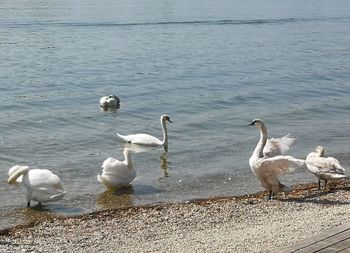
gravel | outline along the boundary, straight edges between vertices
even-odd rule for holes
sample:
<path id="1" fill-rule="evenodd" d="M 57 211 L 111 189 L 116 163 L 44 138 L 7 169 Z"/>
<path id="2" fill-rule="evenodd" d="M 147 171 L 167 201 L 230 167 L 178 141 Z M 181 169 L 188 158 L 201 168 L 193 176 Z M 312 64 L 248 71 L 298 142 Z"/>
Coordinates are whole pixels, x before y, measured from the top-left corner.
<path id="1" fill-rule="evenodd" d="M 182 203 L 135 207 L 113 210 L 108 210 L 84 215 L 40 221 L 36 223 L 0 231 L 0 252 L 272 252 L 293 244 L 300 240 L 311 237 L 347 223 L 350 217 L 350 192 L 347 183 L 343 181 L 326 192 L 317 190 L 315 184 L 297 186 L 288 196 L 280 195 L 276 200 L 266 201 L 266 192 L 237 197 L 215 198 Z"/>

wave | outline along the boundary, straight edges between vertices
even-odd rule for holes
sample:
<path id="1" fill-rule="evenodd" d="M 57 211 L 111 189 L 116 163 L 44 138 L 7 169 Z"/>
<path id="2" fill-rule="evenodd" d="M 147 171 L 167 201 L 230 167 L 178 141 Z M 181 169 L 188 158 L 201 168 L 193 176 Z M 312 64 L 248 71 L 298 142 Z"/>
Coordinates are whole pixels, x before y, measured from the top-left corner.
<path id="1" fill-rule="evenodd" d="M 58 22 L 54 21 L 38 22 L 29 22 L 25 23 L 17 22 L 0 22 L 0 27 L 16 28 L 27 27 L 43 26 L 50 27 L 116 27 L 139 26 L 155 26 L 159 25 L 163 26 L 174 25 L 252 25 L 275 24 L 279 24 L 295 22 L 325 21 L 336 20 L 349 20 L 350 17 L 325 17 L 321 18 L 293 18 L 271 19 L 260 19 L 238 20 L 229 19 L 219 20 L 205 20 L 183 21 L 166 21 L 144 22 L 103 22 Z"/>

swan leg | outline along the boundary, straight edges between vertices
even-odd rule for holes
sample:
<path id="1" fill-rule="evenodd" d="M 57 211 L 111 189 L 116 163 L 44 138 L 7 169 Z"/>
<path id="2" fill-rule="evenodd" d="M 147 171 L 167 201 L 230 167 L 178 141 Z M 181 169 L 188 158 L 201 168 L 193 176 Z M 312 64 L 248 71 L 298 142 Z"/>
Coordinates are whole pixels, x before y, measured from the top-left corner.
<path id="1" fill-rule="evenodd" d="M 30 201 L 28 201 L 27 204 L 27 208 L 31 207 L 30 206 Z"/>
<path id="2" fill-rule="evenodd" d="M 38 205 L 41 209 L 42 205 L 41 202 L 38 202 Z"/>
<path id="3" fill-rule="evenodd" d="M 321 190 L 321 180 L 318 180 L 318 190 Z"/>
<path id="4" fill-rule="evenodd" d="M 324 183 L 324 190 L 326 190 L 327 186 L 327 180 L 325 180 Z"/>
<path id="5" fill-rule="evenodd" d="M 271 200 L 273 197 L 272 190 L 269 191 L 268 200 Z"/>

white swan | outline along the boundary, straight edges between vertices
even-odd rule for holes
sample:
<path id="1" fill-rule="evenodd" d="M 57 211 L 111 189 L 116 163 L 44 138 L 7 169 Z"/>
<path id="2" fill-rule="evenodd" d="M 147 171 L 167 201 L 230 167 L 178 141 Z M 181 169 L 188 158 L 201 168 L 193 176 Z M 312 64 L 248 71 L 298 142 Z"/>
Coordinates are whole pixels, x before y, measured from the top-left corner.
<path id="1" fill-rule="evenodd" d="M 110 157 L 105 160 L 102 165 L 102 174 L 97 176 L 97 180 L 108 188 L 116 188 L 128 186 L 134 179 L 136 175 L 136 172 L 133 166 L 131 159 L 130 153 L 128 148 L 124 148 L 124 155 L 125 161 L 120 161 L 116 159 Z"/>
<path id="2" fill-rule="evenodd" d="M 9 174 L 8 183 L 10 184 L 23 185 L 26 191 L 27 207 L 30 207 L 30 202 L 31 200 L 39 202 L 39 206 L 42 202 L 48 202 L 57 201 L 62 199 L 66 193 L 63 189 L 60 178 L 47 169 L 31 169 L 27 166 L 16 165 L 9 169 Z"/>
<path id="3" fill-rule="evenodd" d="M 323 157 L 324 155 L 324 149 L 322 146 L 318 146 L 315 151 L 316 152 L 312 152 L 307 156 L 306 161 L 306 163 L 308 170 L 316 176 L 318 177 L 319 190 L 320 188 L 321 190 L 321 180 L 325 181 L 324 185 L 324 189 L 326 189 L 327 181 L 329 180 L 333 180 L 347 177 L 345 174 L 345 170 L 340 164 L 338 160 L 332 157 Z"/>
<path id="4" fill-rule="evenodd" d="M 107 111 L 108 109 L 112 110 L 119 109 L 120 107 L 120 99 L 115 95 L 108 95 L 110 96 L 105 96 L 100 99 L 100 106 L 103 110 Z"/>
<path id="5" fill-rule="evenodd" d="M 306 161 L 299 159 L 295 158 L 291 156 L 281 155 L 270 157 L 264 156 L 263 151 L 266 144 L 268 135 L 266 126 L 263 121 L 259 119 L 255 119 L 247 126 L 256 126 L 260 131 L 260 139 L 252 155 L 249 160 L 250 166 L 253 172 L 257 177 L 261 184 L 265 189 L 269 191 L 268 199 L 270 200 L 274 194 L 283 191 L 289 191 L 289 188 L 281 183 L 278 179 L 279 175 L 285 172 L 291 172 L 296 169 L 304 165 Z"/>
<path id="6" fill-rule="evenodd" d="M 168 144 L 168 137 L 166 123 L 167 121 L 171 123 L 173 123 L 168 115 L 164 114 L 165 115 L 162 115 L 160 119 L 163 132 L 163 141 L 162 141 L 155 137 L 148 134 L 140 134 L 122 135 L 118 133 L 117 132 L 118 137 L 129 143 L 141 145 L 158 146 L 167 146 Z"/>

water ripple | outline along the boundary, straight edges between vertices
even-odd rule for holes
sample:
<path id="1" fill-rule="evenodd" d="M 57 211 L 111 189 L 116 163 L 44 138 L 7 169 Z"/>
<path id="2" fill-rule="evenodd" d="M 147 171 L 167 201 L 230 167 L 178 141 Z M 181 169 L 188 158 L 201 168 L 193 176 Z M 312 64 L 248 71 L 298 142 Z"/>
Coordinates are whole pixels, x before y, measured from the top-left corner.
<path id="1" fill-rule="evenodd" d="M 338 20 L 350 20 L 350 17 L 328 17 L 326 18 L 293 18 L 271 19 L 260 19 L 238 20 L 231 19 L 217 20 L 203 20 L 181 21 L 166 21 L 144 22 L 131 22 L 127 23 L 115 22 L 58 22 L 54 21 L 38 22 L 28 22 L 24 23 L 18 22 L 0 22 L 0 27 L 14 28 L 46 26 L 47 27 L 117 27 L 140 26 L 146 26 L 169 25 L 252 25 L 275 24 L 279 24 L 297 22 L 323 21 Z"/>

